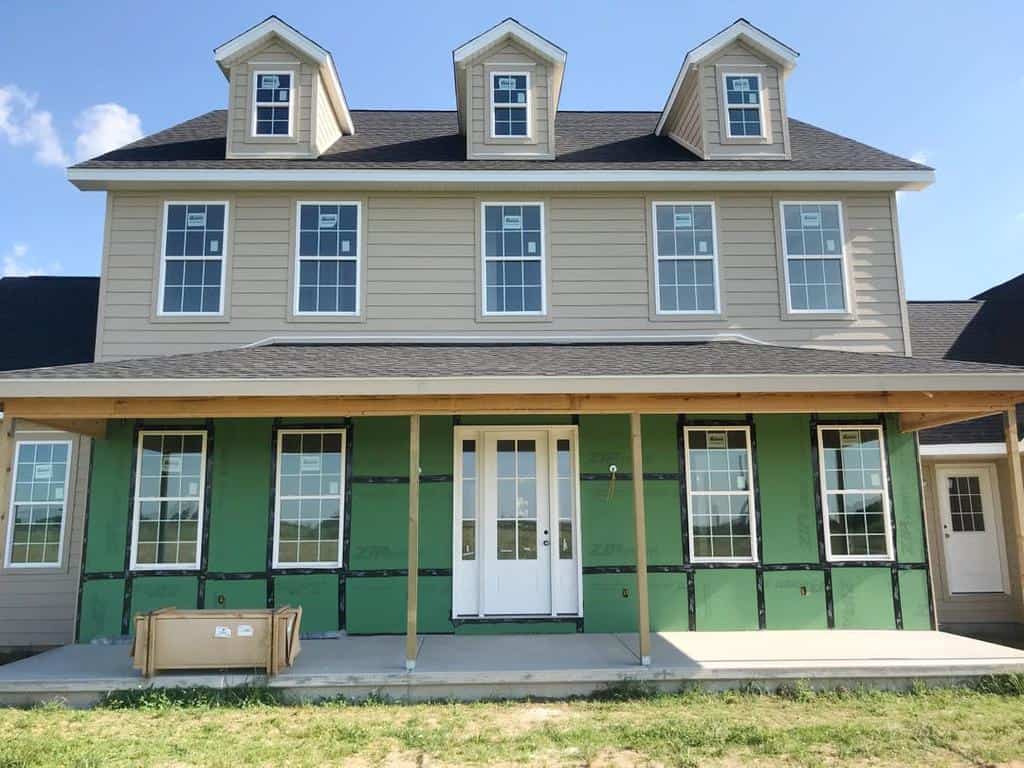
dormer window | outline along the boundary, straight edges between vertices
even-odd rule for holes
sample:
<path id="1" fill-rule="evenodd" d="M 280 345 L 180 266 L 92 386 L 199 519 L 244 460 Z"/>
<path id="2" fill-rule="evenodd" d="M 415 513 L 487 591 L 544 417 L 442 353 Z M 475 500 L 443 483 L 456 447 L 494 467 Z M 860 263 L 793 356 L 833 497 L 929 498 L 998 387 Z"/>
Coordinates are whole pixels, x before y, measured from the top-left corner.
<path id="1" fill-rule="evenodd" d="M 764 136 L 761 97 L 761 76 L 757 74 L 726 74 L 724 77 L 728 119 L 727 129 L 729 138 L 760 137 Z"/>
<path id="2" fill-rule="evenodd" d="M 526 137 L 530 136 L 529 123 L 529 73 L 491 73 L 492 93 L 492 136 L 497 138 L 506 137 Z"/>
<path id="3" fill-rule="evenodd" d="M 293 101 L 292 72 L 255 72 L 254 77 L 254 113 L 253 136 L 292 136 L 292 113 Z"/>

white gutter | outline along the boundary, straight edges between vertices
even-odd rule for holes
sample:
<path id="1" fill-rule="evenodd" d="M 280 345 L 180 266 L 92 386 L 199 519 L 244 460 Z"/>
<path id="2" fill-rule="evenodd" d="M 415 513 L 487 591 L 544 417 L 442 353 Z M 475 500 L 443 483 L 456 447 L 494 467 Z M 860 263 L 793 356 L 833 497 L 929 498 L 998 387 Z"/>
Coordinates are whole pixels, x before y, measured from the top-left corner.
<path id="1" fill-rule="evenodd" d="M 727 341 L 765 346 L 779 346 L 772 342 L 766 342 L 746 334 L 733 332 L 693 333 L 660 333 L 646 332 L 589 334 L 584 332 L 577 334 L 534 334 L 526 333 L 490 334 L 459 334 L 439 333 L 417 334 L 401 333 L 337 334 L 289 334 L 267 337 L 241 346 L 247 348 L 289 344 L 357 344 L 361 345 L 374 344 L 537 344 L 560 345 L 646 342 L 651 343 L 702 342 Z"/>
<path id="2" fill-rule="evenodd" d="M 562 184 L 609 185 L 699 184 L 711 186 L 774 187 L 810 185 L 828 188 L 855 186 L 886 187 L 894 189 L 922 189 L 934 182 L 934 172 L 929 170 L 898 170 L 876 171 L 852 170 L 772 170 L 750 171 L 692 170 L 453 170 L 317 168 L 285 169 L 237 169 L 225 168 L 203 169 L 175 168 L 72 168 L 67 171 L 69 180 L 81 189 L 100 189 L 107 185 L 185 184 L 248 185 L 264 183 L 276 185 L 341 184 L 436 184 L 463 186 L 488 184 L 501 186 Z"/>
<path id="3" fill-rule="evenodd" d="M 459 396 L 489 394 L 725 394 L 841 392 L 919 392 L 960 391 L 965 392 L 1024 391 L 1024 372 L 984 374 L 923 374 L 881 375 L 871 374 L 757 375 L 745 374 L 582 376 L 497 376 L 261 378 L 180 378 L 176 379 L 24 378 L 0 379 L 0 398 L 99 397 L 131 398 L 142 397 L 184 398 L 189 397 L 277 396 L 400 396 L 413 395 Z"/>

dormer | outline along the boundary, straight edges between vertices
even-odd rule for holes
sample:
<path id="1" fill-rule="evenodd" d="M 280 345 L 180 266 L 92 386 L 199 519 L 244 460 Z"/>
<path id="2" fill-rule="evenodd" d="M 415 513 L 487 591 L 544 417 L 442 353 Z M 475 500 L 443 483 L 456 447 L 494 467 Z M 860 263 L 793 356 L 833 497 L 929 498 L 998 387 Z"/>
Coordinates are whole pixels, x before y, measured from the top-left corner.
<path id="1" fill-rule="evenodd" d="M 215 59 L 229 83 L 227 141 L 226 158 L 316 158 L 327 150 L 340 136 L 354 134 L 354 127 L 331 54 L 274 15 L 215 49 Z"/>
<path id="2" fill-rule="evenodd" d="M 785 95 L 785 80 L 796 64 L 798 53 L 743 19 L 739 20 L 687 53 L 657 127 L 656 134 L 665 135 L 703 159 L 791 159 Z"/>
<path id="3" fill-rule="evenodd" d="M 459 131 L 466 137 L 467 159 L 553 159 L 555 155 L 555 121 L 567 53 L 513 19 L 507 19 L 453 51 Z"/>

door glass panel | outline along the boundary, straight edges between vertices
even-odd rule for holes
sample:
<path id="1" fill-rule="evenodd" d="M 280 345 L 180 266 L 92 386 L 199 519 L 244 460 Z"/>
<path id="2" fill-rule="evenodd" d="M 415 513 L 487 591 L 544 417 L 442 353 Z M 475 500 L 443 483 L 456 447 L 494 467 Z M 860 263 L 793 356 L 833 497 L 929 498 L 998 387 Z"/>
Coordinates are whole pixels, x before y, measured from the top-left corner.
<path id="1" fill-rule="evenodd" d="M 947 482 L 952 530 L 956 532 L 985 532 L 985 526 L 980 487 L 980 480 L 978 476 L 950 476 Z"/>
<path id="2" fill-rule="evenodd" d="M 573 559 L 573 508 L 571 466 L 570 441 L 566 439 L 559 439 L 556 444 L 556 476 L 558 507 L 558 554 L 560 559 Z"/>
<path id="3" fill-rule="evenodd" d="M 476 504 L 477 482 L 477 463 L 476 440 L 464 440 L 462 444 L 462 525 L 461 558 L 465 560 L 474 560 L 476 547 Z"/>
<path id="4" fill-rule="evenodd" d="M 536 440 L 498 440 L 497 445 L 497 559 L 537 559 L 537 473 Z"/>

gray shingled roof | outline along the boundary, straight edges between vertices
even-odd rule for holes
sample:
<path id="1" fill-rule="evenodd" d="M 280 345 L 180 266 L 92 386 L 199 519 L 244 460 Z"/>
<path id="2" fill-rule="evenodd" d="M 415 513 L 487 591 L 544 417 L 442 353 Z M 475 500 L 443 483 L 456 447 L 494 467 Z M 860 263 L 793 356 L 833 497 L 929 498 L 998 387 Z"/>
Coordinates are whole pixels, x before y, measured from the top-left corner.
<path id="1" fill-rule="evenodd" d="M 171 379 L 194 380 L 225 379 L 307 379 L 487 377 L 635 376 L 708 375 L 726 376 L 907 375 L 1021 373 L 1024 380 L 1024 371 L 1006 366 L 934 360 L 888 355 L 714 341 L 710 342 L 534 344 L 523 343 L 487 344 L 283 344 L 35 369 L 0 373 L 0 379 Z"/>
<path id="2" fill-rule="evenodd" d="M 78 168 L 292 169 L 313 168 L 359 169 L 541 170 L 926 170 L 930 168 L 794 119 L 789 119 L 792 160 L 702 160 L 668 138 L 653 135 L 660 112 L 560 111 L 556 117 L 557 158 L 551 161 L 521 160 L 465 160 L 465 137 L 458 135 L 456 111 L 398 111 L 352 110 L 357 133 L 341 138 L 318 159 L 225 159 L 227 110 L 215 110 L 78 165 Z"/>

